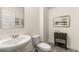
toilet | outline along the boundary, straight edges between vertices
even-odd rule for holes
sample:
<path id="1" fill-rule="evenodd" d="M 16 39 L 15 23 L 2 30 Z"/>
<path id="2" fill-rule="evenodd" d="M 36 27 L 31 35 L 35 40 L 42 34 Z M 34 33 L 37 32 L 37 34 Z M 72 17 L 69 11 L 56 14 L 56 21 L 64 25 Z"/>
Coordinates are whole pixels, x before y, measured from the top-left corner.
<path id="1" fill-rule="evenodd" d="M 50 52 L 51 50 L 51 46 L 49 44 L 45 43 L 40 40 L 40 35 L 34 35 L 33 37 L 32 35 L 32 40 L 35 47 L 39 52 Z"/>

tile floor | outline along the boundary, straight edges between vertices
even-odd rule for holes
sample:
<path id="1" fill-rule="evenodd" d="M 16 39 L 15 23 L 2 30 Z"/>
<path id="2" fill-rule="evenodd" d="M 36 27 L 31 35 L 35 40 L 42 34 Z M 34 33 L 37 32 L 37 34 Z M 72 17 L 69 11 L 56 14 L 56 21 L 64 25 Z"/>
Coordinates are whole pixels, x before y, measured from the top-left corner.
<path id="1" fill-rule="evenodd" d="M 79 51 L 68 49 L 66 51 L 66 49 L 59 47 L 55 46 L 57 47 L 53 47 L 52 50 L 52 52 L 77 52 Z"/>
<path id="2" fill-rule="evenodd" d="M 54 44 L 50 43 L 48 43 L 52 48 L 52 52 L 79 52 L 79 51 L 71 49 L 67 49 L 56 46 L 54 48 Z"/>

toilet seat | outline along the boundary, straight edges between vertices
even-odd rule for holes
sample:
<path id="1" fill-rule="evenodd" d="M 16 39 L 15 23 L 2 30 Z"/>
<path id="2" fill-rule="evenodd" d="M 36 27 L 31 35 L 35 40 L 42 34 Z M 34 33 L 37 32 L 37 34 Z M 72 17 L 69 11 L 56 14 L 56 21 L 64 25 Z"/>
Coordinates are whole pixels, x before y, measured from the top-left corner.
<path id="1" fill-rule="evenodd" d="M 45 43 L 40 43 L 37 45 L 41 50 L 46 51 L 50 51 L 51 50 L 51 46 L 49 44 Z"/>

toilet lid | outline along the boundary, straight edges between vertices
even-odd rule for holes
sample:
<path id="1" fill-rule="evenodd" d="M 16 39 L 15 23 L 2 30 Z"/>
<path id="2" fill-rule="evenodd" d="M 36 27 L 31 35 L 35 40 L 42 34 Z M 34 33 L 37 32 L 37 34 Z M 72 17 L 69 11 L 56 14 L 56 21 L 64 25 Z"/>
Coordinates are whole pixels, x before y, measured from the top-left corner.
<path id="1" fill-rule="evenodd" d="M 37 46 L 42 49 L 45 50 L 50 50 L 51 48 L 51 46 L 46 43 L 39 43 Z"/>

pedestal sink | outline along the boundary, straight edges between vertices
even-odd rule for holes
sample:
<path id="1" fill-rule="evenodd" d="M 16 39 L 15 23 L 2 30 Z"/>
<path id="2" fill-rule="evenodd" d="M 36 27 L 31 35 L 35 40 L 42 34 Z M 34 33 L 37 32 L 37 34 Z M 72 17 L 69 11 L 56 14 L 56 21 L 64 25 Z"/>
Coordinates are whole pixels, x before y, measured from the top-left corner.
<path id="1" fill-rule="evenodd" d="M 27 45 L 27 44 L 31 39 L 32 38 L 28 35 L 19 35 L 18 37 L 14 38 L 10 37 L 5 39 L 6 40 L 0 40 L 0 51 L 5 51 L 3 52 L 8 51 L 8 52 L 11 51 L 16 51 L 16 50 L 21 48 Z"/>

